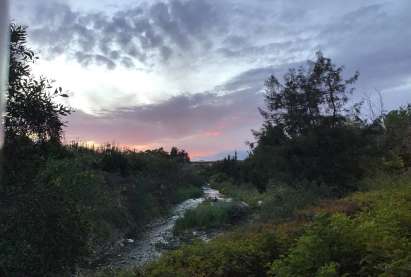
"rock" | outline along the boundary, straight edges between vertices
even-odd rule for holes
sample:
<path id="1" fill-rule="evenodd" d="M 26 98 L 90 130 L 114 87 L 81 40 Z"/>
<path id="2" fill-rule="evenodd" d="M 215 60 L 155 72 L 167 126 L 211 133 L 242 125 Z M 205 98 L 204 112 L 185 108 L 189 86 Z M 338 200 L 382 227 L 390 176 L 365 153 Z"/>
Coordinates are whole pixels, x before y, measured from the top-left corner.
<path id="1" fill-rule="evenodd" d="M 129 243 L 134 243 L 134 240 L 132 239 L 127 239 L 126 241 Z"/>

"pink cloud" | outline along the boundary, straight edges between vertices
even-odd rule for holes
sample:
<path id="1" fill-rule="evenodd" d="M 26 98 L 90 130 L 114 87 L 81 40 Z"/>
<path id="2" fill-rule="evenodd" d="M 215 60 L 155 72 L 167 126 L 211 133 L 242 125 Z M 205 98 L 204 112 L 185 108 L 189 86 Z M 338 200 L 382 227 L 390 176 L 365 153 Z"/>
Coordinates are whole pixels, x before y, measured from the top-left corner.
<path id="1" fill-rule="evenodd" d="M 105 113 L 98 116 L 87 114 L 81 111 L 77 111 L 68 118 L 68 125 L 66 129 L 66 141 L 76 140 L 87 141 L 92 141 L 97 144 L 111 143 L 138 150 L 143 150 L 161 147 L 169 150 L 173 145 L 187 150 L 193 158 L 198 159 L 225 151 L 246 148 L 245 141 L 252 139 L 250 130 L 257 128 L 261 123 L 261 118 L 258 112 L 257 108 L 261 103 L 262 98 L 260 94 L 248 90 L 220 96 L 210 93 L 178 96 L 157 104 L 126 108 Z"/>

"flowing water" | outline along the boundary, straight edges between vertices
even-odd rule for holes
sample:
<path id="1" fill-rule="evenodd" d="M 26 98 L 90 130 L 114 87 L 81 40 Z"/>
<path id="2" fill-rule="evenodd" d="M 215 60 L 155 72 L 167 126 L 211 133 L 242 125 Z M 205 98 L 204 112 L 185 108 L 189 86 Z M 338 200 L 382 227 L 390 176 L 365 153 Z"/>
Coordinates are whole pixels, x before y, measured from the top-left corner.
<path id="1" fill-rule="evenodd" d="M 173 236 L 173 229 L 176 223 L 177 219 L 183 217 L 186 211 L 195 208 L 207 199 L 217 201 L 230 201 L 230 199 L 225 199 L 220 192 L 207 186 L 202 187 L 203 193 L 203 197 L 194 199 L 189 199 L 176 206 L 172 211 L 169 217 L 159 220 L 154 221 L 146 226 L 146 230 L 137 240 L 127 239 L 128 242 L 124 252 L 111 261 L 111 267 L 127 267 L 140 266 L 148 262 L 157 259 L 166 249 L 174 248 L 180 244 L 179 239 Z M 202 233 L 204 234 L 197 234 L 200 239 L 208 240 L 209 235 Z"/>

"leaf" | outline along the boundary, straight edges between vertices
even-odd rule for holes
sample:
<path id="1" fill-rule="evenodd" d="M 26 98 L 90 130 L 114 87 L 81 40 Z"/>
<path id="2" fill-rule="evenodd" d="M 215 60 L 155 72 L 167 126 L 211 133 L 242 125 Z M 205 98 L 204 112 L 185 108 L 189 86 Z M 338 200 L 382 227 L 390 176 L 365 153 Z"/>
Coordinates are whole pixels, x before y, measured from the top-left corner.
<path id="1" fill-rule="evenodd" d="M 66 97 L 70 97 L 66 94 L 62 94 L 61 97 L 68 98 Z"/>

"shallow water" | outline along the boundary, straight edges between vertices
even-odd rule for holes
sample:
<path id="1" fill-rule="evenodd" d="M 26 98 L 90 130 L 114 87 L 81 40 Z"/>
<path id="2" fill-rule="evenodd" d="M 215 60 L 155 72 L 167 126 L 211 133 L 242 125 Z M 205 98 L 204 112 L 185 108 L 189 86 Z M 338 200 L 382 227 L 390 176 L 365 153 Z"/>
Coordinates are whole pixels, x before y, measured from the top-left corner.
<path id="1" fill-rule="evenodd" d="M 177 219 L 183 217 L 186 211 L 195 208 L 207 199 L 209 200 L 228 201 L 232 199 L 225 199 L 221 193 L 217 190 L 213 189 L 208 186 L 202 187 L 203 193 L 203 197 L 194 199 L 189 199 L 177 205 L 172 211 L 169 217 L 159 220 L 154 221 L 146 226 L 146 231 L 138 239 L 134 240 L 127 245 L 124 252 L 114 259 L 112 260 L 110 265 L 114 267 L 127 267 L 140 266 L 150 261 L 157 259 L 167 249 L 174 248 L 180 244 L 180 241 L 173 234 L 173 229 L 176 223 Z M 205 240 L 209 239 L 208 238 L 207 234 L 198 234 L 198 238 Z"/>

